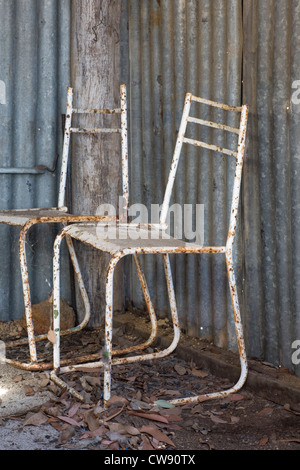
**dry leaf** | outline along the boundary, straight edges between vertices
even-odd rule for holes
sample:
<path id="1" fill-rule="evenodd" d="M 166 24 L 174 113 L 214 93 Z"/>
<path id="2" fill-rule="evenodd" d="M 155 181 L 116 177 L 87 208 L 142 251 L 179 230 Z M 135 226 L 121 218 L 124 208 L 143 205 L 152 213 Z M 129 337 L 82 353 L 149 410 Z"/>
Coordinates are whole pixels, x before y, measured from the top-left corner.
<path id="1" fill-rule="evenodd" d="M 82 404 L 78 402 L 74 404 L 68 411 L 68 415 L 69 417 L 73 417 L 77 412 L 81 405 Z"/>
<path id="2" fill-rule="evenodd" d="M 112 444 L 114 442 L 112 441 L 107 439 L 103 439 L 105 440 L 102 440 L 101 444 L 103 445 L 107 445 L 107 446 Z"/>
<path id="3" fill-rule="evenodd" d="M 135 398 L 130 401 L 131 408 L 134 410 L 150 410 L 152 407 L 152 405 L 148 403 L 142 401 L 138 399 Z"/>
<path id="4" fill-rule="evenodd" d="M 167 423 L 157 423 L 159 422 L 155 423 L 159 428 L 169 430 L 167 431 L 172 431 L 181 430 L 182 428 L 182 427 L 175 423 L 165 424 Z"/>
<path id="5" fill-rule="evenodd" d="M 60 408 L 55 406 L 47 408 L 48 409 L 44 411 L 49 415 L 53 417 L 57 417 L 60 413 Z"/>
<path id="6" fill-rule="evenodd" d="M 39 386 L 42 388 L 44 388 L 49 385 L 50 381 L 48 377 L 45 377 L 41 379 L 39 383 Z"/>
<path id="7" fill-rule="evenodd" d="M 268 415 L 272 414 L 273 410 L 273 408 L 265 407 L 267 408 L 265 408 L 258 413 L 260 415 Z"/>
<path id="8" fill-rule="evenodd" d="M 263 446 L 267 444 L 269 440 L 268 436 L 265 436 L 260 440 L 259 445 L 262 446 Z"/>
<path id="9" fill-rule="evenodd" d="M 161 442 L 166 443 L 174 447 L 175 447 L 175 445 L 167 435 L 166 435 L 161 431 L 157 429 L 150 426 L 143 426 L 139 431 L 150 435 L 156 439 Z"/>
<path id="10" fill-rule="evenodd" d="M 151 444 L 148 437 L 146 436 L 142 436 L 142 440 L 143 444 L 142 445 L 139 449 L 140 450 L 153 450 L 154 448 Z"/>
<path id="11" fill-rule="evenodd" d="M 71 440 L 75 433 L 75 430 L 73 426 L 70 425 L 61 431 L 58 441 L 58 444 L 63 444 Z"/>
<path id="12" fill-rule="evenodd" d="M 240 418 L 238 417 L 231 416 L 231 424 L 237 424 L 240 420 Z"/>
<path id="13" fill-rule="evenodd" d="M 22 375 L 18 375 L 13 378 L 13 382 L 17 383 L 23 380 L 23 376 Z"/>
<path id="14" fill-rule="evenodd" d="M 87 383 L 91 386 L 94 387 L 98 387 L 96 386 L 100 387 L 101 382 L 100 381 L 100 377 L 86 376 L 85 378 Z"/>
<path id="15" fill-rule="evenodd" d="M 185 375 L 187 371 L 186 368 L 180 365 L 176 364 L 174 367 L 175 371 L 181 376 Z"/>
<path id="16" fill-rule="evenodd" d="M 116 411 L 116 412 L 111 415 L 107 417 L 100 421 L 107 422 L 111 420 L 123 412 L 124 408 L 125 408 L 125 404 L 120 408 Z"/>
<path id="17" fill-rule="evenodd" d="M 227 399 L 231 401 L 240 401 L 244 399 L 244 396 L 240 394 L 235 393 L 235 394 L 228 395 Z"/>
<path id="18" fill-rule="evenodd" d="M 112 450 L 120 450 L 120 447 L 118 442 L 117 441 L 113 441 L 113 443 L 112 441 L 110 445 L 109 443 L 109 449 Z"/>
<path id="19" fill-rule="evenodd" d="M 197 399 L 198 404 L 199 403 L 204 402 L 210 400 L 210 397 L 209 397 L 205 395 L 199 395 Z"/>
<path id="20" fill-rule="evenodd" d="M 200 378 L 204 378 L 208 376 L 209 374 L 206 372 L 193 368 L 191 371 L 193 375 Z"/>
<path id="21" fill-rule="evenodd" d="M 119 432 L 114 431 L 110 431 L 106 433 L 107 437 L 112 441 L 117 441 L 117 442 L 122 444 L 123 443 L 127 443 L 128 438 L 126 435 L 118 433 Z"/>
<path id="22" fill-rule="evenodd" d="M 166 414 L 164 415 L 168 420 L 170 422 L 178 422 L 183 421 L 183 418 L 175 414 Z"/>
<path id="23" fill-rule="evenodd" d="M 79 382 L 80 380 L 81 385 L 84 390 L 84 391 L 89 392 L 91 392 L 93 388 L 90 384 L 87 383 L 89 382 L 87 382 L 85 377 L 80 377 Z"/>
<path id="24" fill-rule="evenodd" d="M 164 389 L 160 391 L 160 395 L 174 396 L 179 396 L 181 393 L 178 391 L 174 390 L 170 390 L 166 389 L 165 391 Z"/>
<path id="25" fill-rule="evenodd" d="M 27 385 L 24 386 L 25 394 L 27 396 L 32 396 L 36 393 L 35 392 L 31 386 Z"/>
<path id="26" fill-rule="evenodd" d="M 107 407 L 109 407 L 116 403 L 127 404 L 129 403 L 127 399 L 123 397 L 114 395 L 116 396 L 112 396 L 106 403 Z"/>
<path id="27" fill-rule="evenodd" d="M 202 414 L 204 411 L 203 406 L 201 404 L 197 404 L 199 405 L 194 406 L 192 410 L 192 414 Z"/>
<path id="28" fill-rule="evenodd" d="M 175 406 L 174 408 L 166 409 L 162 409 L 160 412 L 160 414 L 167 417 L 168 418 L 172 417 L 170 416 L 175 416 L 179 417 L 182 413 L 182 409 L 181 407 L 177 407 Z"/>
<path id="29" fill-rule="evenodd" d="M 73 418 L 62 416 L 58 415 L 60 416 L 57 416 L 57 418 L 73 426 L 81 427 L 80 426 L 82 425 L 75 420 Z"/>
<path id="30" fill-rule="evenodd" d="M 110 431 L 112 431 L 117 432 L 121 434 L 127 434 L 135 436 L 140 434 L 140 431 L 136 428 L 133 426 L 128 425 L 124 425 L 120 423 L 110 423 L 108 424 Z"/>
<path id="31" fill-rule="evenodd" d="M 135 411 L 130 411 L 130 409 L 127 413 L 127 414 L 134 415 L 139 417 L 144 418 L 155 421 L 166 423 L 168 424 L 169 423 L 168 419 L 163 416 L 157 414 L 151 413 L 147 413 Z"/>
<path id="32" fill-rule="evenodd" d="M 126 426 L 125 427 L 126 433 L 132 436 L 136 436 L 140 434 L 140 432 L 137 428 L 133 426 L 128 425 Z"/>
<path id="33" fill-rule="evenodd" d="M 23 421 L 23 426 L 29 425 L 38 426 L 47 422 L 48 418 L 47 417 L 44 413 L 40 412 L 36 412 L 38 413 L 33 413 L 35 414 L 30 413 L 26 416 L 24 422 Z"/>
<path id="34" fill-rule="evenodd" d="M 134 382 L 136 380 L 137 376 L 130 376 L 132 377 L 127 377 L 125 380 L 128 382 Z"/>
<path id="35" fill-rule="evenodd" d="M 217 424 L 228 424 L 228 422 L 220 418 L 219 417 L 212 414 L 210 414 L 210 417 L 213 422 Z"/>
<path id="36" fill-rule="evenodd" d="M 100 426 L 99 428 L 93 431 L 89 431 L 84 433 L 80 438 L 81 439 L 86 439 L 88 438 L 101 436 L 107 432 L 107 428 L 103 427 L 105 426 Z"/>
<path id="37" fill-rule="evenodd" d="M 63 428 L 63 424 L 60 422 L 56 420 L 58 419 L 52 418 L 51 418 L 47 420 L 47 424 L 50 424 L 56 431 L 61 432 L 62 428 Z"/>
<path id="38" fill-rule="evenodd" d="M 94 415 L 93 410 L 90 410 L 84 413 L 84 419 L 90 431 L 93 431 L 99 428 L 99 419 Z"/>
<path id="39" fill-rule="evenodd" d="M 52 343 L 52 344 L 56 344 L 56 338 L 55 333 L 54 331 L 50 329 L 48 332 L 47 337 L 48 341 Z"/>

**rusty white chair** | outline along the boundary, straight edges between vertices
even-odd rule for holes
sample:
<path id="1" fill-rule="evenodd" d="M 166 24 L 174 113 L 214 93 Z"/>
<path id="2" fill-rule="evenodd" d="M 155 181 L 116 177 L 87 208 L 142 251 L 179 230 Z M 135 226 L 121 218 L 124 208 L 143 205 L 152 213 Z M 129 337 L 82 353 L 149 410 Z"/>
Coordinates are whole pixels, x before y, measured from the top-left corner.
<path id="1" fill-rule="evenodd" d="M 61 242 L 67 236 L 88 244 L 111 255 L 106 274 L 106 286 L 105 343 L 104 354 L 101 360 L 86 363 L 85 368 L 92 368 L 102 366 L 104 370 L 104 389 L 103 396 L 105 405 L 111 396 L 111 372 L 114 365 L 155 359 L 163 357 L 175 350 L 180 337 L 180 331 L 170 263 L 169 254 L 183 253 L 206 254 L 224 254 L 226 262 L 241 369 L 240 376 L 236 384 L 227 390 L 192 397 L 188 397 L 171 400 L 172 404 L 182 404 L 188 402 L 195 402 L 205 399 L 224 397 L 240 389 L 245 382 L 247 375 L 247 363 L 240 310 L 232 258 L 233 245 L 236 232 L 237 219 L 244 153 L 248 113 L 248 106 L 234 107 L 196 97 L 191 94 L 187 94 L 164 198 L 160 218 L 160 222 L 156 227 L 140 226 L 139 238 L 136 237 L 136 227 L 130 224 L 117 224 L 115 236 L 110 237 L 104 236 L 103 223 L 97 224 L 74 224 L 64 228 L 56 238 L 54 245 L 53 272 L 54 276 L 53 287 L 53 318 L 56 341 L 53 347 L 53 358 L 54 366 L 51 376 L 52 380 L 61 386 L 66 388 L 81 400 L 81 395 L 65 383 L 59 375 L 75 370 L 81 366 L 75 363 L 69 366 L 61 367 L 60 350 L 60 271 L 59 262 Z M 189 243 L 172 238 L 165 231 L 165 225 L 169 208 L 171 195 L 183 144 L 189 144 L 215 152 L 224 154 L 231 158 L 235 159 L 235 172 L 232 193 L 232 202 L 227 240 L 223 246 L 206 246 Z M 133 256 L 137 266 L 140 279 L 145 290 L 145 279 L 142 273 L 139 257 L 142 254 L 162 254 L 174 332 L 173 340 L 169 347 L 158 352 L 120 357 L 112 347 L 113 297 L 113 279 L 115 267 L 122 258 L 129 255 Z M 191 123 L 202 126 L 218 129 L 225 133 L 236 134 L 235 150 L 230 150 L 213 144 L 191 139 L 186 137 L 187 126 Z M 235 127 L 190 116 L 192 102 L 200 103 L 213 109 L 217 108 L 233 113 L 238 118 L 239 126 Z M 146 297 L 150 303 L 149 293 L 146 286 Z"/>
<path id="2" fill-rule="evenodd" d="M 75 133 L 90 135 L 90 134 L 117 133 L 121 134 L 121 150 L 123 163 L 127 160 L 127 108 L 126 85 L 120 85 L 120 107 L 116 109 L 81 109 L 73 107 L 73 90 L 70 86 L 67 91 L 67 97 L 66 116 L 58 197 L 58 207 L 52 208 L 43 208 L 8 210 L 0 211 L 0 223 L 21 227 L 19 239 L 19 251 L 27 330 L 27 337 L 6 343 L 6 347 L 29 343 L 30 362 L 26 363 L 12 360 L 6 357 L 6 362 L 23 369 L 38 370 L 52 368 L 52 363 L 42 363 L 38 361 L 37 355 L 36 342 L 47 339 L 47 335 L 41 335 L 35 336 L 32 315 L 32 308 L 26 254 L 26 239 L 29 229 L 36 224 L 60 222 L 64 225 L 71 222 L 100 220 L 101 217 L 86 215 L 77 216 L 70 214 L 65 206 L 66 192 L 66 182 L 71 136 Z M 75 114 L 99 115 L 120 114 L 120 126 L 116 128 L 72 128 L 72 119 Z M 81 323 L 73 328 L 60 333 L 64 335 L 75 332 L 86 326 L 90 318 L 90 306 L 71 238 L 67 236 L 67 244 L 76 277 L 85 307 L 85 315 Z M 123 178 L 123 198 L 126 206 L 128 199 L 128 192 L 127 173 Z M 124 172 L 127 165 L 123 165 Z"/>

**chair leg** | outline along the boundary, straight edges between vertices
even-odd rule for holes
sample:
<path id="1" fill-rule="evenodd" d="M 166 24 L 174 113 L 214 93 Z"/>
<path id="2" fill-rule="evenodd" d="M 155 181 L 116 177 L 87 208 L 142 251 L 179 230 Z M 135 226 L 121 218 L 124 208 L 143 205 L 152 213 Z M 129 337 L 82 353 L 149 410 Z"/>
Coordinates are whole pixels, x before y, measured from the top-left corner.
<path id="1" fill-rule="evenodd" d="M 138 255 L 135 254 L 133 255 L 138 275 L 141 285 L 143 293 L 146 303 L 151 323 L 151 332 L 149 337 L 146 342 L 119 350 L 113 350 L 111 355 L 127 354 L 135 351 L 139 351 L 144 349 L 150 346 L 154 341 L 157 335 L 157 320 L 155 312 L 150 296 L 147 284 L 141 265 Z"/>
<path id="2" fill-rule="evenodd" d="M 74 248 L 71 238 L 62 230 L 57 236 L 54 243 L 53 254 L 53 313 L 54 311 L 53 320 L 53 328 L 55 333 L 54 356 L 54 368 L 57 369 L 60 367 L 60 337 L 81 330 L 88 324 L 90 317 L 90 304 L 81 273 Z M 60 331 L 60 253 L 61 243 L 65 237 L 73 265 L 75 274 L 79 287 L 83 301 L 85 314 L 81 323 L 75 327 L 66 330 Z"/>
<path id="3" fill-rule="evenodd" d="M 103 395 L 104 407 L 111 396 L 111 378 L 112 356 L 112 339 L 113 317 L 113 281 L 114 271 L 117 264 L 121 256 L 114 256 L 110 261 L 107 269 L 106 280 L 105 298 L 106 302 L 105 315 L 105 345 L 104 350 L 102 354 L 103 358 L 104 374 L 104 388 Z"/>
<path id="4" fill-rule="evenodd" d="M 143 349 L 151 345 L 154 341 L 156 337 L 157 333 L 157 320 L 155 312 L 153 305 L 151 301 L 150 295 L 147 284 L 141 265 L 139 257 L 136 253 L 133 256 L 135 263 L 138 275 L 141 285 L 143 293 L 149 314 L 150 319 L 151 323 L 151 333 L 147 341 L 141 345 L 134 346 L 134 350 Z"/>
<path id="5" fill-rule="evenodd" d="M 88 297 L 85 287 L 81 272 L 76 254 L 72 240 L 70 236 L 66 236 L 66 241 L 68 248 L 74 271 L 84 304 L 84 317 L 80 324 L 76 327 L 68 330 L 62 331 L 61 334 L 62 335 L 68 334 L 70 332 L 78 331 L 84 328 L 88 323 L 90 319 L 91 315 L 90 303 Z"/>
<path id="6" fill-rule="evenodd" d="M 19 242 L 20 261 L 22 281 L 26 320 L 28 336 L 18 340 L 14 340 L 8 343 L 6 347 L 11 347 L 29 343 L 31 361 L 35 363 L 37 359 L 36 350 L 36 342 L 48 339 L 47 338 L 47 334 L 34 335 L 34 328 L 32 316 L 32 307 L 26 257 L 26 249 L 25 249 L 27 233 L 30 227 L 36 223 L 38 223 L 31 220 L 22 229 L 20 233 Z M 89 301 L 83 281 L 78 262 L 71 238 L 66 236 L 66 240 L 70 256 L 81 294 L 83 299 L 85 315 L 81 323 L 75 327 L 60 332 L 61 336 L 69 334 L 82 329 L 88 324 L 90 317 L 90 306 Z"/>
<path id="7" fill-rule="evenodd" d="M 226 263 L 233 311 L 239 353 L 241 369 L 239 378 L 234 386 L 226 390 L 218 392 L 205 394 L 193 397 L 182 398 L 171 400 L 170 402 L 175 405 L 181 405 L 187 403 L 199 402 L 212 399 L 224 398 L 231 394 L 236 392 L 241 389 L 245 382 L 247 377 L 248 368 L 244 341 L 243 330 L 236 284 L 232 260 L 232 254 L 231 250 L 226 250 Z"/>
<path id="8" fill-rule="evenodd" d="M 19 240 L 19 251 L 21 272 L 23 292 L 25 308 L 25 313 L 27 329 L 29 347 L 30 357 L 31 362 L 34 363 L 37 361 L 36 343 L 35 344 L 34 329 L 32 315 L 32 307 L 31 300 L 29 283 L 28 270 L 26 256 L 26 250 L 25 246 L 27 231 L 28 233 L 29 226 L 26 224 L 22 229 L 20 233 Z"/>
<path id="9" fill-rule="evenodd" d="M 57 372 L 65 373 L 80 367 L 89 360 L 100 359 L 98 354 L 77 358 L 77 364 L 68 366 L 61 368 L 60 349 L 60 338 L 65 332 L 60 330 L 60 249 L 62 241 L 66 236 L 66 239 L 83 299 L 86 311 L 90 312 L 90 306 L 76 256 L 71 238 L 62 230 L 57 236 L 54 244 L 53 259 L 53 327 L 55 335 L 55 342 L 53 346 L 53 367 L 52 378 L 58 385 L 63 383 L 56 375 Z M 105 375 L 106 380 L 108 384 L 106 388 L 110 390 L 110 376 L 109 367 L 107 367 L 107 357 L 131 352 L 135 350 L 143 349 L 151 344 L 155 338 L 157 330 L 157 325 L 155 313 L 150 298 L 145 278 L 140 265 L 139 259 L 136 257 L 135 261 L 137 267 L 139 278 L 141 282 L 149 311 L 152 328 L 151 335 L 145 343 L 128 348 L 112 351 L 112 314 L 105 313 L 107 317 L 105 334 L 106 344 L 106 350 L 103 355 L 103 361 L 84 364 L 89 368 L 103 366 L 107 369 Z M 108 268 L 107 282 L 110 276 L 113 276 L 114 267 L 122 256 L 112 258 Z M 108 307 L 112 313 L 112 298 L 110 299 L 109 294 L 112 290 L 107 283 L 106 293 Z M 71 330 L 74 331 L 80 327 L 76 327 Z"/>
<path id="10" fill-rule="evenodd" d="M 120 259 L 125 255 L 120 253 L 115 255 L 111 259 L 107 269 L 106 284 L 106 302 L 105 325 L 105 345 L 101 361 L 85 363 L 84 367 L 89 369 L 101 367 L 104 367 L 104 392 L 103 394 L 105 407 L 111 395 L 111 372 L 112 366 L 129 363 L 155 359 L 165 357 L 174 351 L 178 344 L 180 337 L 180 331 L 171 271 L 168 255 L 163 255 L 164 266 L 165 270 L 170 305 L 173 324 L 174 336 L 170 346 L 161 351 L 142 355 L 137 355 L 129 357 L 117 358 L 112 357 L 117 353 L 123 353 L 123 351 L 112 350 L 112 336 L 113 314 L 113 277 L 115 268 Z M 66 373 L 80 369 L 82 365 L 78 364 L 71 366 L 64 367 L 59 370 L 59 358 L 57 357 L 55 361 L 57 372 Z M 53 298 L 55 301 L 54 308 L 59 311 L 58 296 L 58 285 L 59 279 L 56 279 Z M 55 369 L 50 377 L 61 387 L 64 382 L 60 381 L 60 384 L 56 379 L 56 371 Z M 58 316 L 55 325 L 55 334 L 59 335 Z M 59 346 L 57 343 L 54 347 L 58 352 Z M 145 280 L 144 274 L 141 279 Z"/>
<path id="11" fill-rule="evenodd" d="M 105 338 L 106 342 L 105 351 L 106 359 L 104 362 L 104 407 L 111 395 L 111 371 L 112 365 L 117 365 L 148 360 L 151 360 L 164 357 L 174 351 L 178 344 L 180 337 L 179 323 L 177 310 L 174 290 L 173 286 L 171 269 L 168 255 L 164 253 L 163 259 L 169 298 L 174 334 L 173 340 L 170 346 L 159 352 L 142 355 L 123 358 L 112 358 L 112 317 L 113 295 L 113 273 L 120 256 L 115 256 L 111 261 L 108 268 L 106 282 L 106 323 Z"/>
<path id="12" fill-rule="evenodd" d="M 150 296 L 147 284 L 141 265 L 138 255 L 134 254 L 133 256 L 135 263 L 139 279 L 142 289 L 145 300 L 149 314 L 151 325 L 151 332 L 149 338 L 144 343 L 125 348 L 121 350 L 113 350 L 112 353 L 113 356 L 122 354 L 122 355 L 130 353 L 135 351 L 139 351 L 144 349 L 150 346 L 154 341 L 157 335 L 157 320 L 155 312 Z"/>
<path id="13" fill-rule="evenodd" d="M 175 350 L 178 344 L 180 337 L 180 332 L 178 315 L 175 296 L 173 284 L 172 277 L 171 269 L 169 261 L 169 256 L 164 253 L 163 257 L 169 300 L 170 307 L 174 333 L 172 342 L 168 347 L 163 350 L 157 352 L 141 355 L 134 356 L 123 358 L 113 358 L 111 362 L 113 365 L 117 365 L 149 360 L 160 358 L 167 356 Z"/>

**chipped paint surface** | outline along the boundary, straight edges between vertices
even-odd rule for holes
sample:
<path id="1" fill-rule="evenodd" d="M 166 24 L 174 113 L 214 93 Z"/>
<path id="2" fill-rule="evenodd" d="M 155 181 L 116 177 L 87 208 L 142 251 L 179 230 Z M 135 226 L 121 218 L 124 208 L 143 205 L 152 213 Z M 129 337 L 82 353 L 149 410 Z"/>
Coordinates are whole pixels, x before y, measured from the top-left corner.
<path id="1" fill-rule="evenodd" d="M 57 340 L 53 346 L 54 356 L 54 381 L 58 373 L 69 372 L 79 367 L 79 363 L 68 366 L 61 367 L 59 337 L 59 316 L 55 313 L 59 311 L 60 299 L 59 274 L 59 249 L 62 238 L 66 236 L 80 241 L 102 251 L 109 253 L 111 257 L 106 274 L 105 346 L 105 355 L 101 360 L 86 363 L 85 367 L 92 368 L 102 366 L 104 371 L 104 387 L 103 396 L 105 405 L 111 396 L 111 377 L 113 365 L 156 359 L 167 355 L 174 351 L 178 344 L 180 337 L 180 329 L 176 302 L 169 257 L 169 253 L 195 253 L 225 254 L 235 325 L 241 365 L 241 373 L 237 382 L 231 389 L 205 395 L 206 398 L 217 398 L 226 396 L 239 390 L 245 382 L 247 375 L 247 363 L 240 310 L 232 261 L 232 247 L 236 230 L 236 223 L 240 192 L 242 167 L 245 149 L 245 144 L 248 110 L 247 106 L 239 107 L 228 106 L 199 98 L 189 93 L 186 96 L 183 112 L 163 203 L 160 222 L 155 228 L 157 237 L 151 237 L 151 232 L 154 228 L 148 225 L 139 224 L 140 236 L 139 240 L 129 235 L 132 230 L 136 230 L 136 226 L 118 221 L 115 239 L 106 238 L 100 235 L 96 223 L 82 224 L 75 224 L 65 227 L 56 239 L 53 265 L 54 271 L 54 289 L 53 293 L 54 327 Z M 237 151 L 232 151 L 208 144 L 211 150 L 234 156 L 236 160 L 230 224 L 227 239 L 226 246 L 202 246 L 177 240 L 167 235 L 164 228 L 177 169 L 183 144 L 196 144 L 192 140 L 185 138 L 185 134 L 188 122 L 192 122 L 201 125 L 207 126 L 207 122 L 196 118 L 189 120 L 189 115 L 192 101 L 200 102 L 229 111 L 241 113 Z M 115 269 L 118 263 L 124 256 L 133 255 L 152 324 L 152 331 L 149 342 L 154 339 L 157 329 L 155 314 L 143 272 L 138 258 L 139 254 L 158 254 L 162 255 L 174 333 L 171 345 L 162 351 L 140 355 L 134 355 L 127 357 L 115 357 L 123 351 L 113 351 L 112 344 L 113 309 L 113 278 Z M 171 401 L 174 404 L 202 401 L 203 395 L 193 397 L 183 398 Z M 237 129 L 210 121 L 209 126 L 218 128 L 226 132 L 237 133 Z"/>
<path id="2" fill-rule="evenodd" d="M 62 160 L 57 208 L 50 208 L 2 211 L 0 213 L 0 223 L 19 226 L 21 227 L 19 239 L 19 252 L 27 331 L 27 337 L 20 340 L 10 342 L 7 347 L 28 343 L 30 356 L 30 364 L 6 360 L 11 364 L 23 369 L 32 370 L 41 370 L 54 367 L 50 364 L 38 363 L 36 347 L 36 342 L 48 339 L 46 335 L 35 336 L 32 314 L 32 309 L 26 253 L 26 240 L 29 229 L 37 224 L 47 223 L 60 223 L 65 227 L 68 223 L 100 221 L 105 217 L 87 215 L 77 216 L 69 214 L 65 205 L 66 181 L 71 133 L 77 132 L 89 134 L 98 133 L 99 129 L 88 129 L 80 130 L 71 128 L 72 115 L 76 113 L 99 114 L 114 114 L 119 113 L 121 117 L 121 127 L 117 129 L 104 129 L 103 132 L 120 132 L 122 144 L 123 177 L 128 177 L 127 128 L 126 87 L 121 84 L 120 91 L 121 108 L 113 109 L 79 109 L 73 108 L 73 91 L 70 86 L 67 91 L 66 121 L 65 125 Z M 77 327 L 59 332 L 59 308 L 54 298 L 54 325 L 58 324 L 56 339 L 59 344 L 61 335 L 69 334 L 84 328 L 90 319 L 90 305 L 71 237 L 67 235 L 66 240 L 70 256 L 83 301 L 85 314 L 83 320 Z M 128 202 L 128 181 L 124 181 L 123 186 L 125 192 L 123 196 L 126 202 L 124 208 L 127 212 Z M 66 236 L 64 234 L 55 241 L 54 251 L 59 259 L 60 240 Z M 59 283 L 59 273 L 54 267 L 54 284 Z M 112 220 L 106 216 L 105 220 Z"/>

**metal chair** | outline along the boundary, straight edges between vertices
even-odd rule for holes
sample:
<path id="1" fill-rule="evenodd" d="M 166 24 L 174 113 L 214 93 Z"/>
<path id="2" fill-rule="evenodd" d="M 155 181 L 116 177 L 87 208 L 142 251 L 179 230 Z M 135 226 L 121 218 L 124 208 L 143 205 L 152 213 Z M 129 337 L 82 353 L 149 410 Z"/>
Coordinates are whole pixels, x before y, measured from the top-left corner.
<path id="1" fill-rule="evenodd" d="M 122 162 L 127 162 L 127 108 L 126 85 L 120 85 L 120 108 L 114 109 L 81 109 L 73 107 L 73 89 L 69 86 L 67 93 L 66 119 L 65 124 L 61 167 L 58 198 L 58 207 L 9 210 L 0 211 L 0 223 L 21 227 L 19 239 L 19 251 L 23 292 L 24 297 L 27 332 L 27 337 L 6 343 L 6 347 L 29 343 L 30 363 L 25 363 L 6 358 L 6 362 L 22 369 L 33 370 L 52 369 L 52 363 L 40 363 L 37 357 L 36 342 L 47 339 L 47 335 L 41 335 L 35 336 L 32 315 L 32 308 L 26 256 L 26 239 L 29 229 L 36 224 L 47 223 L 60 223 L 64 225 L 73 222 L 101 220 L 103 217 L 98 216 L 82 215 L 77 216 L 70 214 L 65 206 L 66 192 L 66 181 L 71 135 L 75 133 L 90 135 L 90 134 L 117 133 L 121 134 L 121 142 Z M 76 114 L 98 115 L 103 114 L 117 114 L 121 116 L 120 128 L 72 128 L 72 117 Z M 75 332 L 85 327 L 90 319 L 90 306 L 71 238 L 67 237 L 67 244 L 76 277 L 85 307 L 85 315 L 81 323 L 76 327 L 60 332 L 64 335 Z M 126 164 L 122 165 L 123 176 L 123 198 L 126 212 L 128 201 L 128 186 Z"/>
<path id="2" fill-rule="evenodd" d="M 67 236 L 88 244 L 112 256 L 108 266 L 106 276 L 105 344 L 104 355 L 101 360 L 88 362 L 84 365 L 85 369 L 102 366 L 104 370 L 104 406 L 111 396 L 111 370 L 114 365 L 156 359 L 166 356 L 176 349 L 180 336 L 180 331 L 170 263 L 168 254 L 188 253 L 201 254 L 205 253 L 225 255 L 241 368 L 240 376 L 236 384 L 229 389 L 209 394 L 170 400 L 174 404 L 180 404 L 199 401 L 206 399 L 224 397 L 239 390 L 245 382 L 247 375 L 247 363 L 239 304 L 232 259 L 233 246 L 236 230 L 243 161 L 244 157 L 248 110 L 248 106 L 234 107 L 196 97 L 189 93 L 186 97 L 181 121 L 163 203 L 160 218 L 160 223 L 156 226 L 139 226 L 140 237 L 136 239 L 136 227 L 131 224 L 117 224 L 115 236 L 110 238 L 103 236 L 103 223 L 97 224 L 74 224 L 64 228 L 57 236 L 54 245 L 53 272 L 54 276 L 53 287 L 53 318 L 56 341 L 53 347 L 53 360 L 54 366 L 51 376 L 52 380 L 63 387 L 67 387 L 71 393 L 81 399 L 81 395 L 67 385 L 58 375 L 79 369 L 81 365 L 75 363 L 69 366 L 61 367 L 60 350 L 60 268 L 59 264 L 61 242 Z M 226 243 L 222 246 L 204 246 L 186 242 L 172 238 L 166 232 L 165 225 L 169 208 L 171 195 L 183 144 L 189 144 L 215 152 L 224 154 L 236 160 L 229 227 Z M 147 291 L 146 299 L 150 302 L 149 293 L 146 286 L 139 259 L 140 254 L 162 254 L 174 332 L 173 340 L 169 347 L 163 350 L 149 354 L 137 355 L 126 357 L 116 357 L 118 352 L 112 349 L 113 294 L 113 279 L 115 267 L 120 260 L 128 255 L 133 255 L 143 287 Z M 191 123 L 215 129 L 236 135 L 237 142 L 234 151 L 229 149 L 186 137 L 187 126 Z M 199 103 L 212 109 L 216 108 L 235 113 L 238 117 L 240 127 L 234 127 L 204 119 L 200 119 L 190 116 L 192 102 Z"/>

